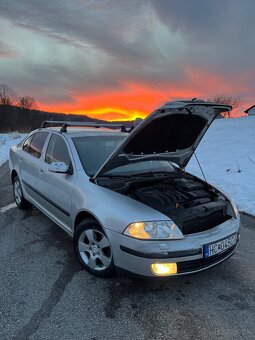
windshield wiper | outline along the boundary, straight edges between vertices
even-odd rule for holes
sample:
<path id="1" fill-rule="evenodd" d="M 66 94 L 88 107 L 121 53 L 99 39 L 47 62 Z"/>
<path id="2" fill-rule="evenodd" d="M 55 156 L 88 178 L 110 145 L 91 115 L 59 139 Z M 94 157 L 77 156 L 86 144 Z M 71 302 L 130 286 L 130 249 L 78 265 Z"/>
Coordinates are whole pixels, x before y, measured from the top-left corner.
<path id="1" fill-rule="evenodd" d="M 128 179 L 132 176 L 128 175 L 107 175 L 105 174 L 98 177 L 99 178 L 105 178 L 116 179 L 114 178 L 118 179 L 119 178 Z"/>
<path id="2" fill-rule="evenodd" d="M 172 173 L 173 172 L 162 171 L 152 172 L 148 171 L 150 172 L 145 172 L 141 173 L 126 175 L 109 175 L 111 174 L 107 175 L 105 174 L 98 177 L 101 178 L 118 179 L 128 179 L 133 178 L 131 179 L 142 177 L 167 177 L 171 175 Z"/>
<path id="3" fill-rule="evenodd" d="M 152 172 L 148 171 L 150 172 L 139 173 L 130 175 L 131 178 L 138 177 L 153 177 L 162 176 L 162 177 L 166 176 L 170 176 L 172 173 L 173 172 L 163 171 Z"/>

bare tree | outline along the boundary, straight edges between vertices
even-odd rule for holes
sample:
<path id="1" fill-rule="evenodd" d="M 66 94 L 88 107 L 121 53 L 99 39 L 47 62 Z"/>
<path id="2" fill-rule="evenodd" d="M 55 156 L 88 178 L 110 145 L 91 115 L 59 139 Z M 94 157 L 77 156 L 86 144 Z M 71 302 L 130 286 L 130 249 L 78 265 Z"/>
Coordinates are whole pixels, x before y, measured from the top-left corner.
<path id="1" fill-rule="evenodd" d="M 23 97 L 19 97 L 18 102 L 18 104 L 17 105 L 22 108 L 25 109 L 33 110 L 37 110 L 38 108 L 38 106 L 34 98 L 29 96 L 21 96 Z"/>
<path id="2" fill-rule="evenodd" d="M 242 103 L 240 98 L 238 97 L 229 96 L 221 95 L 216 95 L 211 99 L 207 101 L 218 103 L 220 104 L 231 105 L 233 110 L 238 108 Z M 223 113 L 222 114 L 223 116 L 229 118 L 231 117 L 231 111 Z"/>
<path id="3" fill-rule="evenodd" d="M 16 104 L 17 96 L 15 91 L 11 88 L 4 84 L 1 84 L 0 87 L 0 105 L 14 105 Z"/>

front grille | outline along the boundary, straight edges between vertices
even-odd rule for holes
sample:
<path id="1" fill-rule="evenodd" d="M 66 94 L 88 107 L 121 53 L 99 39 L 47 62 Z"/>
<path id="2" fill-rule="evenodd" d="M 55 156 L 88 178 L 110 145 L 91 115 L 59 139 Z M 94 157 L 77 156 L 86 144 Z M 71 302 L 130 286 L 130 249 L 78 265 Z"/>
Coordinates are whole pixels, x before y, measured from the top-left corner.
<path id="1" fill-rule="evenodd" d="M 195 217 L 193 217 L 195 218 L 184 221 L 183 220 L 182 231 L 184 235 L 196 233 L 208 230 L 218 225 L 223 223 L 229 219 L 231 217 L 227 215 L 221 210 L 213 213 L 204 217 L 199 217 L 201 218 Z"/>
<path id="2" fill-rule="evenodd" d="M 178 273 L 183 273 L 195 271 L 205 268 L 217 263 L 226 258 L 235 250 L 236 246 L 237 245 L 234 245 L 226 251 L 222 253 L 205 259 L 203 258 L 195 260 L 181 262 L 177 263 Z"/>

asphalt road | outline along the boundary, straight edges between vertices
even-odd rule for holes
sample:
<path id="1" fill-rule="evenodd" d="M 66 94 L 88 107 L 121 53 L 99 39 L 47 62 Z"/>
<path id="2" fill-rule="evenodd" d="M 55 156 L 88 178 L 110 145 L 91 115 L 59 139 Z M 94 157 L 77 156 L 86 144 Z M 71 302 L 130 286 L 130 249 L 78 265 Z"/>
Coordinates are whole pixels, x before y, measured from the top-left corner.
<path id="1" fill-rule="evenodd" d="M 243 215 L 241 240 L 238 249 L 233 257 L 219 266 L 199 274 L 163 280 L 145 280 L 119 276 L 109 279 L 95 278 L 85 271 L 77 261 L 73 253 L 71 239 L 50 220 L 35 208 L 24 212 L 11 205 L 8 211 L 0 211 L 0 340 L 14 339 L 60 340 L 87 339 L 96 340 L 109 339 L 255 339 L 255 219 Z M 9 180 L 8 166 L 6 164 L 0 168 L 0 208 L 13 203 L 11 184 Z"/>

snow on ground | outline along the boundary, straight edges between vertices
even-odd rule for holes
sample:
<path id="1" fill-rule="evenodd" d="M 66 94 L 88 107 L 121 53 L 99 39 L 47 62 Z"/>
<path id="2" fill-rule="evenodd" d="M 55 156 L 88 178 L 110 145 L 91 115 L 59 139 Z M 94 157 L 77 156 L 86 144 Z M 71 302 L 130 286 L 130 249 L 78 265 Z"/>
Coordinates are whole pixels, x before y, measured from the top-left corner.
<path id="1" fill-rule="evenodd" d="M 245 212 L 255 216 L 255 117 L 242 117 L 244 118 L 226 119 L 219 119 L 214 121 L 201 142 L 196 152 L 201 165 L 208 181 L 218 186 L 231 195 L 241 212 Z M 12 134 L 0 134 L 0 165 L 7 161 L 9 156 L 9 150 L 11 146 L 18 143 L 23 139 L 25 135 L 21 135 L 17 140 Z M 201 173 L 195 158 L 193 156 L 187 168 L 188 171 L 202 178 Z"/>
<path id="2" fill-rule="evenodd" d="M 25 134 L 21 134 L 12 132 L 13 133 L 1 134 L 0 135 L 0 166 L 5 162 L 7 161 L 9 157 L 9 153 L 10 147 L 14 145 L 19 143 L 25 136 Z"/>
<path id="3" fill-rule="evenodd" d="M 244 118 L 226 119 L 221 119 L 215 120 L 205 135 L 197 149 L 196 153 L 206 177 L 208 181 L 215 184 L 231 195 L 238 207 L 239 211 L 254 215 L 255 217 L 255 117 L 242 117 Z M 186 170 L 202 178 L 202 176 L 194 156 L 193 156 Z"/>

